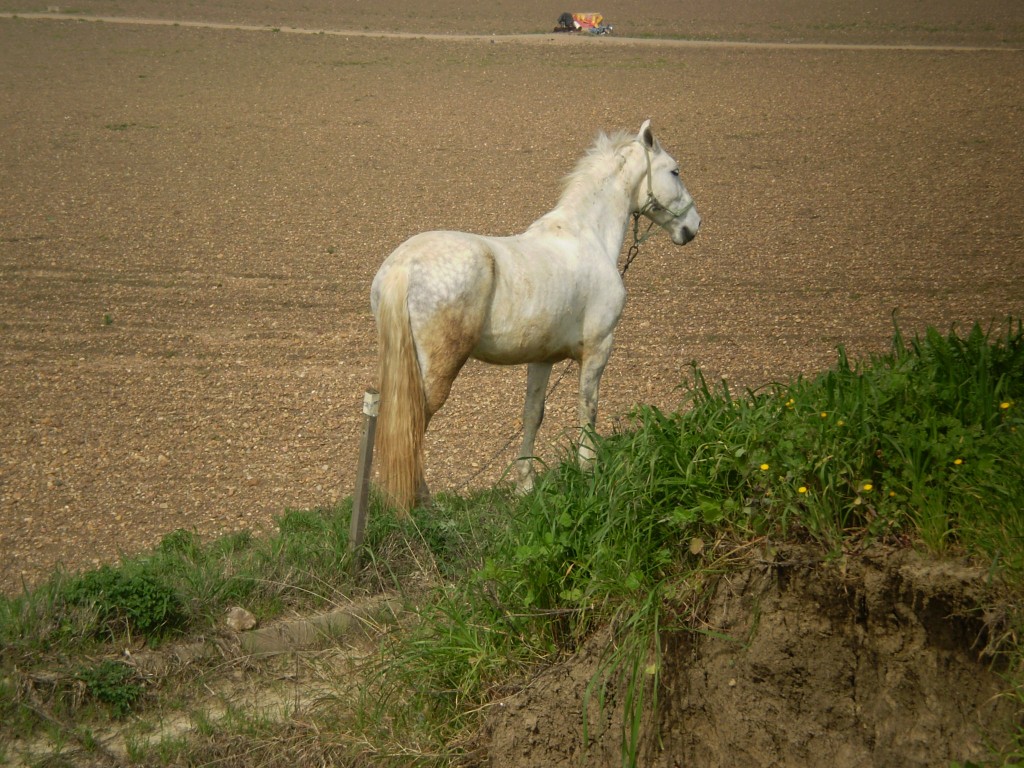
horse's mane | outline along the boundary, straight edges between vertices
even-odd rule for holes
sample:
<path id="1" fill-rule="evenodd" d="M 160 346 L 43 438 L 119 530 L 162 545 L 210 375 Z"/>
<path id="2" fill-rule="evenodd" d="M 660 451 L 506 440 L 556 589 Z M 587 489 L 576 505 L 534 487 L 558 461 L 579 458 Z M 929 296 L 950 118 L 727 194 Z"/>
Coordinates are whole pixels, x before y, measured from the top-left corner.
<path id="1" fill-rule="evenodd" d="M 610 135 L 603 132 L 599 133 L 594 143 L 584 156 L 580 159 L 574 169 L 563 180 L 563 193 L 573 187 L 575 183 L 581 180 L 592 178 L 597 168 L 606 168 L 609 160 L 623 147 L 636 140 L 636 136 L 625 131 L 618 131 Z"/>
<path id="2" fill-rule="evenodd" d="M 620 166 L 614 160 L 615 155 L 631 142 L 636 141 L 636 136 L 620 130 L 610 135 L 603 132 L 599 133 L 593 144 L 572 170 L 563 178 L 563 186 L 558 205 L 531 225 L 530 229 L 547 226 L 553 218 L 560 219 L 566 217 L 566 207 L 572 209 L 572 201 L 577 198 L 584 198 L 595 185 L 597 179 L 617 170 Z"/>

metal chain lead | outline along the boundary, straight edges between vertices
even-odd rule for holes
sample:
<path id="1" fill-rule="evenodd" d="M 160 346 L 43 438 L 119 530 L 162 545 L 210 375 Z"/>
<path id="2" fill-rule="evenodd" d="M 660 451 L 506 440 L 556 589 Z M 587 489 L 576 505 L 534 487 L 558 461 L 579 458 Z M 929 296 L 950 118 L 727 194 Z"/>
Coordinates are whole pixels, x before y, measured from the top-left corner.
<path id="1" fill-rule="evenodd" d="M 631 264 L 638 255 L 640 246 L 651 235 L 650 231 L 654 224 L 654 220 L 649 220 L 647 228 L 641 236 L 639 231 L 641 212 L 635 212 L 632 214 L 633 222 L 633 242 L 628 250 L 625 262 L 620 272 L 620 276 L 624 277 L 626 272 Z"/>

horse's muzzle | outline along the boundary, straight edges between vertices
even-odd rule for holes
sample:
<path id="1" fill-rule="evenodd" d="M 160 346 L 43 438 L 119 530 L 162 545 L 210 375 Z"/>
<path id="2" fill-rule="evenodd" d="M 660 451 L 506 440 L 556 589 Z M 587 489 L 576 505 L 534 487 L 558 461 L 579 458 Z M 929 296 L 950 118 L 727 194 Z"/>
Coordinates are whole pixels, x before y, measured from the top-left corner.
<path id="1" fill-rule="evenodd" d="M 677 245 L 685 245 L 695 238 L 700 228 L 700 220 L 693 226 L 683 226 L 671 233 L 671 240 Z"/>

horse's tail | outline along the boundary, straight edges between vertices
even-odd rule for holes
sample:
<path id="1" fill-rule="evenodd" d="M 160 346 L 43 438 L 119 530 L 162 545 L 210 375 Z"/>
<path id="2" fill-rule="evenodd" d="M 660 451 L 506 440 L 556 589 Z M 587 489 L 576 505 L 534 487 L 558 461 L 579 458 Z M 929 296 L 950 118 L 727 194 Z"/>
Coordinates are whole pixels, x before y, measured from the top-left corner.
<path id="1" fill-rule="evenodd" d="M 414 507 L 419 484 L 423 476 L 423 445 L 426 426 L 426 406 L 423 382 L 408 312 L 408 271 L 400 267 L 390 270 L 384 278 L 379 295 L 378 312 L 380 402 L 377 431 L 377 450 L 380 483 L 393 504 L 402 512 Z"/>

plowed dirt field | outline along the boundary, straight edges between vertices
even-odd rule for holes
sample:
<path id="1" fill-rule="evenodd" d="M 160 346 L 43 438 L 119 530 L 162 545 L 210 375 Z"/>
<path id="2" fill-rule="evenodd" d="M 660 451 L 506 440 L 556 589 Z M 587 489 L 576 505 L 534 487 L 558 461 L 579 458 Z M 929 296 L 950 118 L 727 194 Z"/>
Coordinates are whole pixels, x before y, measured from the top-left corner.
<path id="1" fill-rule="evenodd" d="M 600 9 L 616 29 L 609 39 L 550 35 L 561 8 L 540 3 L 264 2 L 165 3 L 148 0 L 88 0 L 67 11 L 134 22 L 84 21 L 20 0 L 0 2 L 0 247 L 0 586 L 10 592 L 61 565 L 80 569 L 143 549 L 182 526 L 209 536 L 268 525 L 287 508 L 332 504 L 353 490 L 363 390 L 373 384 L 376 339 L 368 304 L 369 283 L 380 261 L 407 236 L 431 228 L 509 234 L 521 230 L 555 204 L 562 179 L 600 130 L 636 129 L 649 116 L 662 143 L 678 158 L 705 222 L 697 241 L 679 250 L 663 234 L 647 242 L 625 278 L 630 297 L 603 385 L 599 430 L 613 430 L 638 401 L 673 409 L 691 361 L 743 388 L 831 365 L 840 344 L 856 357 L 886 351 L 895 315 L 905 334 L 1024 316 L 1024 6 L 1010 0 L 969 3 L 938 0 L 885 9 L 852 2 L 697 2 L 609 3 Z M 512 458 L 525 372 L 470 364 L 429 436 L 428 473 L 435 490 L 461 490 L 496 482 Z M 540 455 L 558 461 L 573 431 L 575 384 L 571 370 L 549 401 Z"/>

